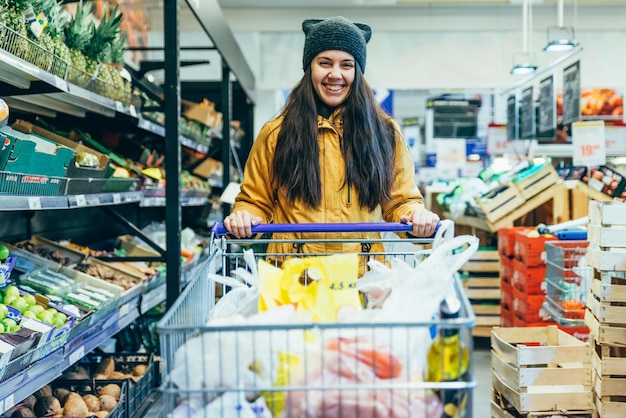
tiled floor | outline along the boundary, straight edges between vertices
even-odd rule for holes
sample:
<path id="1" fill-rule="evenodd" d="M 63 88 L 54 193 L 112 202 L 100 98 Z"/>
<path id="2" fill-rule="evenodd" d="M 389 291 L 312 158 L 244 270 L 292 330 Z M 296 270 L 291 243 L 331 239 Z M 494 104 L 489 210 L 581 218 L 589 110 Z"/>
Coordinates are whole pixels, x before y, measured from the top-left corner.
<path id="1" fill-rule="evenodd" d="M 487 418 L 491 417 L 490 404 L 492 393 L 491 373 L 490 352 L 490 343 L 489 338 L 475 338 L 474 343 L 474 350 L 473 355 L 474 363 L 473 370 L 477 386 L 474 390 L 473 395 L 473 411 L 472 418 Z"/>

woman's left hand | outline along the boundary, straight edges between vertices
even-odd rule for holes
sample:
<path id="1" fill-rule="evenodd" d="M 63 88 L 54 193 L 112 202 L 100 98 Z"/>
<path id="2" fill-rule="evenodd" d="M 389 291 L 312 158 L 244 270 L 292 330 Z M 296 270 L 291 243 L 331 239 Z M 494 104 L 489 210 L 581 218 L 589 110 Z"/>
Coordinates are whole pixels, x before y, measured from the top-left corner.
<path id="1" fill-rule="evenodd" d="M 400 221 L 404 223 L 412 223 L 412 230 L 411 235 L 418 237 L 429 237 L 435 234 L 437 225 L 440 219 L 438 215 L 425 209 L 423 209 L 414 211 L 412 215 L 400 215 Z"/>

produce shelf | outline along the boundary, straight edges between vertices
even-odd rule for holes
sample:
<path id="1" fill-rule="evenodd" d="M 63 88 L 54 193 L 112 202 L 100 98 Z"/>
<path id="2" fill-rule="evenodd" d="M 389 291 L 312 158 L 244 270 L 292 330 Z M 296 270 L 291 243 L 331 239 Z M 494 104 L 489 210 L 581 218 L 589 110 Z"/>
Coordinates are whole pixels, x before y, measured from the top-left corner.
<path id="1" fill-rule="evenodd" d="M 109 206 L 113 204 L 123 204 L 140 202 L 143 194 L 139 191 L 130 191 L 132 192 L 105 193 L 90 195 L 48 196 L 13 196 L 2 195 L 2 205 L 0 205 L 0 212 L 4 212 L 20 210 L 35 210 L 66 209 L 93 206 Z"/>
<path id="2" fill-rule="evenodd" d="M 165 300 L 165 284 L 162 285 L 148 292 L 149 297 L 142 300 L 142 295 L 136 296 L 134 300 L 128 302 L 121 306 L 100 322 L 104 327 L 83 341 L 80 335 L 44 358 L 32 364 L 27 368 L 8 379 L 0 382 L 0 413 L 3 413 L 41 387 L 57 378 L 67 369 L 106 340 L 113 336 L 136 320 L 140 315 L 139 305 L 144 312 L 156 306 Z"/>

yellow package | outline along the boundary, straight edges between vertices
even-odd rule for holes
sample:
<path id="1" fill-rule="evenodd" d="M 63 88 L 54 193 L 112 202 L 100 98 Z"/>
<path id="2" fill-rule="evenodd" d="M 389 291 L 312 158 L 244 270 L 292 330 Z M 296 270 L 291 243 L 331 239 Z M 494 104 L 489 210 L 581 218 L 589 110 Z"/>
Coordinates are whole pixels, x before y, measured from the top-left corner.
<path id="1" fill-rule="evenodd" d="M 356 284 L 358 279 L 359 263 L 359 256 L 353 253 L 324 256 L 293 258 L 287 260 L 282 264 L 282 277 L 277 270 L 281 270 L 275 267 L 267 268 L 267 263 L 259 264 L 260 295 L 259 310 L 266 310 L 279 305 L 289 303 L 294 304 L 297 312 L 309 312 L 313 314 L 313 320 L 320 322 L 333 322 L 340 321 L 353 315 L 361 310 L 362 306 Z"/>

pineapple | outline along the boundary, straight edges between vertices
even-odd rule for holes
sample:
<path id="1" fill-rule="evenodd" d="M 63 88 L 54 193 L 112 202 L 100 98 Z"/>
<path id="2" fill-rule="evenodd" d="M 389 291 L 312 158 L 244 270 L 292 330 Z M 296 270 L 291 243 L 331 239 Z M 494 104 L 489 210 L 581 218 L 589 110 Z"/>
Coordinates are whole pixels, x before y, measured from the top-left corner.
<path id="1" fill-rule="evenodd" d="M 125 34 L 123 32 L 119 32 L 117 37 L 112 41 L 108 49 L 108 54 L 109 62 L 101 64 L 101 69 L 105 68 L 109 72 L 113 88 L 113 99 L 129 104 L 132 91 L 131 90 L 131 80 L 124 77 L 123 72 L 128 73 L 123 67 L 126 38 Z"/>
<path id="2" fill-rule="evenodd" d="M 70 68 L 69 81 L 85 88 L 89 81 L 89 76 L 87 73 L 87 59 L 84 54 L 85 48 L 90 41 L 92 34 L 92 28 L 94 25 L 91 14 L 91 3 L 85 3 L 81 0 L 77 8 L 75 15 L 65 29 L 65 40 L 70 52 L 70 61 L 73 68 Z"/>
<path id="3" fill-rule="evenodd" d="M 3 41 L 3 48 L 13 54 L 23 59 L 27 59 L 29 52 L 29 44 L 27 38 L 28 36 L 25 21 L 25 17 L 24 13 L 30 4 L 28 0 L 12 0 L 6 2 L 6 6 L 3 4 L 3 24 L 12 31 L 7 31 L 7 35 Z"/>
<path id="4" fill-rule="evenodd" d="M 64 40 L 64 32 L 65 28 L 69 22 L 71 16 L 61 5 L 61 3 L 55 3 L 51 9 L 49 14 L 48 33 L 52 40 L 54 55 L 62 62 L 57 62 L 52 71 L 55 75 L 64 78 L 66 71 L 66 66 L 71 64 L 71 58 L 70 51 Z"/>
<path id="5" fill-rule="evenodd" d="M 92 68 L 94 73 L 98 68 L 98 78 L 101 82 L 96 85 L 96 91 L 100 94 L 110 98 L 114 97 L 116 93 L 113 89 L 113 80 L 109 66 L 102 65 L 98 66 L 100 63 L 108 61 L 110 56 L 112 42 L 118 37 L 122 20 L 122 13 L 119 12 L 119 6 L 116 6 L 109 14 L 105 11 L 98 26 L 92 26 L 92 34 L 91 39 L 85 50 L 88 62 L 88 73 Z"/>

